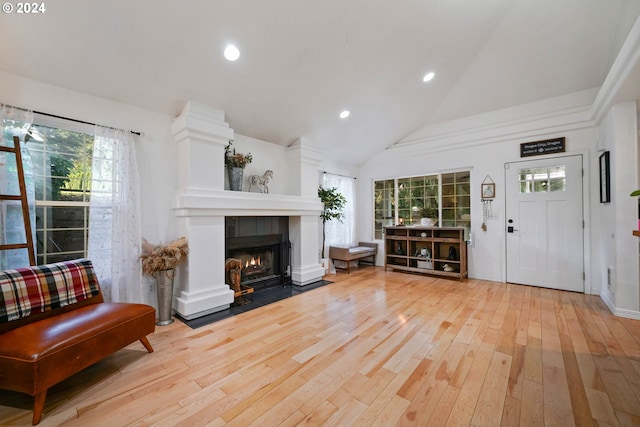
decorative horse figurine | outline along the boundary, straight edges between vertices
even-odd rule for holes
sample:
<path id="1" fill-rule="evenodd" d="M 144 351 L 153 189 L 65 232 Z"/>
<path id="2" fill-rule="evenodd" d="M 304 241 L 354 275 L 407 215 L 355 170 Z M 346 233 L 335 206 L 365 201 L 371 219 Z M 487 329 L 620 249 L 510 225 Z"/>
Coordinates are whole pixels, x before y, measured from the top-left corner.
<path id="1" fill-rule="evenodd" d="M 251 175 L 249 178 L 249 191 L 251 191 L 252 185 L 256 185 L 260 191 L 260 192 L 265 193 L 269 193 L 268 183 L 273 177 L 273 170 L 267 170 L 262 176 L 256 175 Z"/>

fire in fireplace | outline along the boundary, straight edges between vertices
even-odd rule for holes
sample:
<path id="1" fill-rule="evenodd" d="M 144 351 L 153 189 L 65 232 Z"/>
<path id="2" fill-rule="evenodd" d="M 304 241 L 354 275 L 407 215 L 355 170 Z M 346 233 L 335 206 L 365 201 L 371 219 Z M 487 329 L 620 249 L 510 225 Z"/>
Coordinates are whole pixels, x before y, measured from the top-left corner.
<path id="1" fill-rule="evenodd" d="M 250 287 L 256 290 L 268 287 L 287 284 L 291 281 L 290 262 L 289 217 L 269 216 L 262 217 L 246 216 L 233 217 L 227 216 L 225 220 L 225 257 L 239 260 L 242 267 L 240 281 L 243 287 Z"/>
<path id="2" fill-rule="evenodd" d="M 227 258 L 239 259 L 242 267 L 241 274 L 241 284 L 258 289 L 276 285 L 286 284 L 288 278 L 289 260 L 289 244 L 281 234 L 228 238 L 226 242 Z"/>
<path id="3" fill-rule="evenodd" d="M 241 274 L 241 283 L 248 285 L 258 280 L 264 280 L 268 278 L 274 277 L 274 270 L 272 261 L 274 257 L 273 251 L 277 249 L 276 245 L 262 249 L 254 249 L 233 255 L 234 258 L 240 259 L 242 267 Z"/>

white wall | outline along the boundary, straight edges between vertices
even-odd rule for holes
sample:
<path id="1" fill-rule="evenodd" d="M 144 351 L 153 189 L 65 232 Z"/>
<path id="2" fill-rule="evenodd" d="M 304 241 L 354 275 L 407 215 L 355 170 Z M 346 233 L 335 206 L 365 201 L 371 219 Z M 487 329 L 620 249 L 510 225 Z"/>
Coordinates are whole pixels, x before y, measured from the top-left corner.
<path id="1" fill-rule="evenodd" d="M 359 237 L 363 240 L 373 240 L 373 180 L 461 170 L 471 170 L 471 232 L 473 239 L 469 251 L 469 277 L 497 281 L 505 281 L 505 182 L 504 163 L 520 161 L 520 143 L 559 137 L 566 137 L 566 155 L 579 154 L 584 156 L 585 175 L 584 186 L 585 219 L 589 221 L 589 212 L 593 204 L 590 195 L 593 186 L 589 173 L 597 144 L 598 129 L 588 119 L 588 108 L 595 92 L 578 94 L 561 100 L 548 100 L 546 107 L 540 102 L 531 105 L 531 113 L 527 119 L 527 106 L 493 113 L 460 121 L 445 131 L 438 133 L 425 128 L 416 132 L 417 138 L 412 138 L 409 144 L 399 144 L 376 155 L 361 167 L 359 174 L 359 199 L 367 202 L 359 204 Z M 497 219 L 487 221 L 487 230 L 482 232 L 482 206 L 479 187 L 488 174 L 496 184 L 496 195 L 492 208 Z M 600 282 L 591 280 L 592 272 L 589 233 L 585 233 L 585 264 L 588 268 L 586 286 L 587 293 L 599 293 Z M 379 265 L 384 263 L 381 252 L 378 259 Z M 447 129 L 446 123 L 440 129 Z"/>
<path id="2" fill-rule="evenodd" d="M 235 134 L 233 145 L 238 153 L 251 153 L 253 157 L 252 161 L 245 169 L 244 174 L 243 191 L 249 191 L 248 177 L 251 175 L 258 175 L 262 176 L 266 170 L 273 170 L 273 176 L 268 185 L 270 194 L 279 194 L 296 195 L 295 189 L 290 184 L 290 179 L 285 154 L 285 147 L 265 141 L 246 136 Z M 228 178 L 225 173 L 225 189 L 229 189 Z M 257 188 L 252 187 L 251 192 L 260 192 Z"/>
<path id="3" fill-rule="evenodd" d="M 632 235 L 632 230 L 638 229 L 638 198 L 630 197 L 630 193 L 640 187 L 640 180 L 638 172 L 638 112 L 636 102 L 625 102 L 612 107 L 601 124 L 599 142 L 601 151 L 610 151 L 611 167 L 611 203 L 596 206 L 599 212 L 596 251 L 596 255 L 600 269 L 599 279 L 602 284 L 601 296 L 614 313 L 628 317 L 636 317 L 640 310 L 640 305 L 639 239 Z M 607 268 L 614 269 L 610 288 L 607 287 Z"/>

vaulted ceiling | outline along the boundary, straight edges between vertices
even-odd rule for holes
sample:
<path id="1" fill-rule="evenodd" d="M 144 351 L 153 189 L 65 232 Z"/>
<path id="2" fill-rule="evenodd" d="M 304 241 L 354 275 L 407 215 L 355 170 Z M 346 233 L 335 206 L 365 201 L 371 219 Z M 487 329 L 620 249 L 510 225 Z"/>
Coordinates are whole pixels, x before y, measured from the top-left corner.
<path id="1" fill-rule="evenodd" d="M 237 133 L 287 146 L 300 136 L 321 147 L 327 155 L 355 165 L 424 126 L 601 86 L 640 10 L 640 0 L 216 0 L 171 1 L 113 0 L 105 1 L 57 0 L 44 3 L 47 12 L 35 15 L 1 14 L 0 19 L 0 69 L 47 83 L 177 116 L 188 100 L 226 111 L 226 120 Z M 226 61 L 221 53 L 228 42 L 237 44 L 242 56 L 235 62 Z M 429 71 L 435 72 L 435 79 L 425 84 L 421 79 Z M 346 108 L 352 113 L 343 121 L 337 115 Z"/>

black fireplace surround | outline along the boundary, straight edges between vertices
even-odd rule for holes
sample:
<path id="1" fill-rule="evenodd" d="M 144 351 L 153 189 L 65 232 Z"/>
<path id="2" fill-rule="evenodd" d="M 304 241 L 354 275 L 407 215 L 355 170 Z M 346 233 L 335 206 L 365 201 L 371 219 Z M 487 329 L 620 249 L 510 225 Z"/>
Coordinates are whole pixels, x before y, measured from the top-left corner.
<path id="1" fill-rule="evenodd" d="M 289 240 L 289 217 L 225 217 L 225 258 L 232 258 L 239 259 L 242 265 L 241 280 L 242 284 L 258 290 L 278 285 L 283 286 L 291 283 L 291 273 L 290 260 L 291 244 Z"/>

